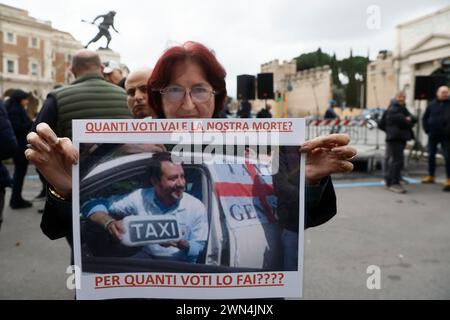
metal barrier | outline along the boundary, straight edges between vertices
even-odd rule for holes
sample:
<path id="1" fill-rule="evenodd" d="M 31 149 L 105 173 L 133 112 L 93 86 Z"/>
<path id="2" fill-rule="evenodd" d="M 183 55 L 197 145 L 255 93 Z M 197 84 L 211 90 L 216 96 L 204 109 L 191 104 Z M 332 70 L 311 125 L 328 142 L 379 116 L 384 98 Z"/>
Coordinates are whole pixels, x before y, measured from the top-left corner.
<path id="1" fill-rule="evenodd" d="M 362 120 L 358 119 L 347 119 L 343 120 L 335 119 L 311 119 L 307 121 L 307 139 L 312 139 L 317 137 L 335 133 L 344 133 L 349 135 L 352 144 L 374 145 L 378 145 L 380 141 L 379 136 L 379 132 L 376 121 L 369 119 Z"/>

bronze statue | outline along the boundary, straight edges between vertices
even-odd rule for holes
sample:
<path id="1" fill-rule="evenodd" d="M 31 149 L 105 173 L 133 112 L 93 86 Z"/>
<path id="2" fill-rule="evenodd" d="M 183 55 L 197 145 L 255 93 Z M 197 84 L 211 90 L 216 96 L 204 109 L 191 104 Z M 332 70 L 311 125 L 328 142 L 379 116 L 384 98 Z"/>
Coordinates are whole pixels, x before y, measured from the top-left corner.
<path id="1" fill-rule="evenodd" d="M 84 20 L 81 21 L 89 23 L 96 25 L 95 23 L 98 19 L 103 18 L 103 20 L 100 25 L 98 25 L 99 30 L 98 34 L 84 47 L 86 48 L 92 43 L 94 43 L 101 39 L 104 35 L 105 36 L 107 40 L 107 44 L 106 49 L 110 49 L 109 46 L 111 39 L 111 35 L 109 31 L 110 26 L 116 33 L 120 33 L 115 29 L 114 24 L 114 18 L 116 14 L 115 10 L 110 12 L 104 15 L 100 15 L 95 18 L 92 22 L 88 22 Z"/>

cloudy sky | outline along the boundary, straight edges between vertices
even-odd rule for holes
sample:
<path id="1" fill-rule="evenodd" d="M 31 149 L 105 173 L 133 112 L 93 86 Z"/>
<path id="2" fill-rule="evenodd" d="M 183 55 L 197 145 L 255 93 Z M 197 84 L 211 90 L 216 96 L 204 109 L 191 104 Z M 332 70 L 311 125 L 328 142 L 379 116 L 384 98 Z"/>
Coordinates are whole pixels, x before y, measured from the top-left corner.
<path id="1" fill-rule="evenodd" d="M 55 28 L 69 32 L 83 43 L 87 43 L 97 32 L 97 27 L 80 22 L 81 19 L 90 20 L 111 10 L 117 11 L 115 27 L 121 33 L 118 35 L 111 31 L 113 37 L 111 48 L 121 54 L 123 60 L 131 69 L 142 66 L 153 66 L 163 51 L 172 45 L 190 40 L 202 42 L 215 51 L 217 56 L 227 71 L 227 87 L 230 95 L 236 96 L 236 75 L 241 74 L 257 74 L 261 64 L 275 59 L 290 60 L 300 54 L 321 48 L 325 52 L 337 54 L 338 58 L 347 57 L 351 47 L 355 55 L 366 55 L 370 51 L 370 58 L 375 58 L 377 51 L 384 49 L 395 49 L 395 26 L 399 24 L 432 12 L 450 4 L 450 0 L 410 0 L 406 1 L 376 0 L 313 0 L 173 0 L 150 1 L 136 0 L 66 0 L 62 1 L 46 0 L 0 0 L 0 2 L 28 10 L 31 16 L 44 20 L 50 20 Z M 368 12 L 368 8 L 374 5 L 378 6 L 380 15 L 380 28 L 369 28 L 368 24 L 375 16 Z M 89 48 L 105 46 L 105 39 Z"/>

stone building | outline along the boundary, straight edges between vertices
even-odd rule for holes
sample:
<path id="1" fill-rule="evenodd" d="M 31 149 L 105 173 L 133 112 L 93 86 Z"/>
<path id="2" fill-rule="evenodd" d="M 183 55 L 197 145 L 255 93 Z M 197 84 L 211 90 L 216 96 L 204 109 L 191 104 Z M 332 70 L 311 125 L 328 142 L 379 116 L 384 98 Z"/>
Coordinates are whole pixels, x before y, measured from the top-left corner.
<path id="1" fill-rule="evenodd" d="M 272 105 L 272 114 L 279 117 L 302 117 L 310 115 L 324 114 L 332 95 L 332 84 L 331 69 L 327 66 L 315 68 L 297 72 L 296 61 L 293 60 L 289 62 L 284 61 L 281 65 L 278 59 L 261 65 L 261 73 L 274 73 L 274 92 L 281 94 L 282 102 L 272 100 L 267 102 Z M 253 110 L 256 112 L 264 107 L 264 101 L 258 100 L 253 103 Z"/>
<path id="2" fill-rule="evenodd" d="M 442 60 L 450 58 L 450 5 L 444 8 L 435 12 L 401 24 L 396 27 L 397 36 L 394 53 L 382 51 L 375 62 L 368 65 L 368 77 L 367 88 L 368 96 L 367 105 L 369 108 L 380 107 L 387 107 L 389 101 L 397 92 L 402 90 L 406 92 L 407 96 L 407 104 L 412 109 L 417 109 L 419 105 L 414 99 L 415 76 L 429 76 L 441 69 Z M 423 110 L 426 104 L 422 102 L 419 108 Z"/>
<path id="3" fill-rule="evenodd" d="M 395 51 L 394 66 L 397 76 L 397 88 L 400 90 L 406 90 L 408 94 L 408 103 L 413 106 L 415 79 L 416 76 L 427 76 L 432 74 L 440 68 L 443 59 L 450 57 L 450 5 L 444 8 L 435 12 L 404 23 L 397 26 L 397 41 Z"/>
<path id="4" fill-rule="evenodd" d="M 376 60 L 370 63 L 367 68 L 367 108 L 386 108 L 396 93 L 397 89 L 397 75 L 393 66 L 394 58 L 392 51 L 380 51 Z"/>
<path id="5" fill-rule="evenodd" d="M 84 46 L 71 35 L 72 34 L 54 29 L 49 21 L 42 21 L 30 16 L 26 10 L 0 4 L 0 94 L 2 95 L 10 89 L 19 88 L 33 93 L 36 98 L 42 102 L 50 90 L 57 84 L 66 84 L 72 81 L 74 77 L 68 72 L 73 53 Z"/>

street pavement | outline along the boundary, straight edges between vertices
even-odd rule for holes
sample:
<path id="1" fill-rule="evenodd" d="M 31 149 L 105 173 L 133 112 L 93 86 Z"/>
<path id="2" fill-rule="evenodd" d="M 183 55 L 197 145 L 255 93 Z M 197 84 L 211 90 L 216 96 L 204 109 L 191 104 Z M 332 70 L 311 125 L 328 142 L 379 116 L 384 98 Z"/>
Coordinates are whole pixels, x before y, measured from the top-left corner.
<path id="1" fill-rule="evenodd" d="M 441 191 L 442 185 L 424 185 L 417 183 L 420 176 L 426 172 L 424 163 L 412 163 L 405 172 L 412 184 L 407 186 L 409 193 L 402 195 L 391 193 L 382 186 L 381 172 L 377 171 L 371 173 L 359 172 L 335 177 L 336 190 L 338 199 L 338 215 L 325 225 L 307 230 L 305 238 L 304 299 L 450 299 L 450 194 Z M 50 241 L 41 232 L 39 226 L 41 216 L 36 210 L 43 207 L 43 202 L 35 202 L 32 209 L 14 211 L 5 206 L 3 227 L 0 234 L 0 299 L 73 299 L 75 293 L 66 288 L 66 270 L 70 263 L 70 251 L 65 240 Z M 40 192 L 40 183 L 33 168 L 30 168 L 25 185 L 25 198 L 32 199 Z M 381 288 L 370 290 L 366 286 L 368 266 L 378 266 L 381 272 Z M 443 180 L 443 172 L 441 167 L 438 174 Z M 9 201 L 9 190 L 5 199 Z"/>

